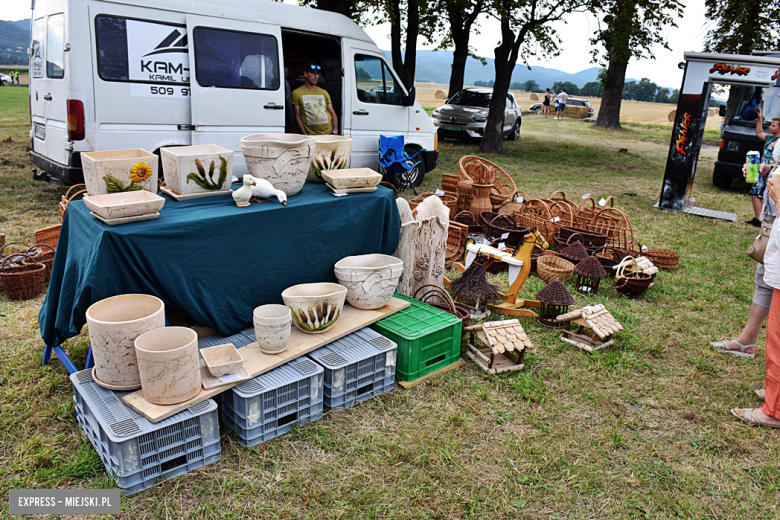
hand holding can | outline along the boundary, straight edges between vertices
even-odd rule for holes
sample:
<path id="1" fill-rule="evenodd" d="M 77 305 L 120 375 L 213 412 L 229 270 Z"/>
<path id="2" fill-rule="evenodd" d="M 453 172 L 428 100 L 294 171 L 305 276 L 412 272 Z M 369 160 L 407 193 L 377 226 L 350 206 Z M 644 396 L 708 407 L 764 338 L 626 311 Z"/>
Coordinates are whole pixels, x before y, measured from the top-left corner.
<path id="1" fill-rule="evenodd" d="M 756 151 L 751 151 L 747 153 L 747 164 L 745 180 L 748 183 L 754 183 L 758 182 L 759 172 L 760 153 Z"/>

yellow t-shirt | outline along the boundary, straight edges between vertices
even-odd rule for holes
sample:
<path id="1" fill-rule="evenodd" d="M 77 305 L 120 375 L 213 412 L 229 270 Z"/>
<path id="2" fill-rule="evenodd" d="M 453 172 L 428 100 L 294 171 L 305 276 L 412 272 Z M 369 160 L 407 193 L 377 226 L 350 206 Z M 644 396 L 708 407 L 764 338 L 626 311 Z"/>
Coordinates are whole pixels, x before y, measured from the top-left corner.
<path id="1" fill-rule="evenodd" d="M 331 103 L 331 99 L 327 91 L 319 87 L 312 91 L 305 88 L 305 86 L 301 86 L 292 92 L 292 104 L 300 108 L 301 119 L 308 135 L 326 135 L 332 133 L 333 129 L 330 112 L 327 109 L 327 105 Z"/>

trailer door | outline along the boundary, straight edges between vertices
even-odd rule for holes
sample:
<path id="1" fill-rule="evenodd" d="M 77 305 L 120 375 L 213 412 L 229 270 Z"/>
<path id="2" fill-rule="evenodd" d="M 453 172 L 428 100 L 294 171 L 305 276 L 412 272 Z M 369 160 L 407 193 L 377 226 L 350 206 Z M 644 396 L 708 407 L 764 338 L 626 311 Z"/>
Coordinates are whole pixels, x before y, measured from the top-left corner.
<path id="1" fill-rule="evenodd" d="M 269 24 L 238 21 L 191 15 L 187 19 L 191 73 L 192 144 L 215 144 L 234 151 L 234 175 L 241 176 L 247 171 L 240 147 L 240 138 L 257 133 L 284 133 L 284 83 L 282 79 L 281 27 Z"/>

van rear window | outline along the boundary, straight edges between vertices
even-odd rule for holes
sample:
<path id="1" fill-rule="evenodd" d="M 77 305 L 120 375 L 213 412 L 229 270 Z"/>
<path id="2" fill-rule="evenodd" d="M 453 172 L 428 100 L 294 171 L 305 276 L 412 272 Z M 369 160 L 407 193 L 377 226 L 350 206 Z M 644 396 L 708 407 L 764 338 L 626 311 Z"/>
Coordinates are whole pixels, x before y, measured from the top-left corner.
<path id="1" fill-rule="evenodd" d="M 46 50 L 46 63 L 47 77 L 53 79 L 59 79 L 64 77 L 64 14 L 50 15 L 47 22 Z"/>
<path id="2" fill-rule="evenodd" d="M 280 79 L 277 40 L 272 36 L 259 34 L 200 27 L 193 30 L 196 77 L 199 85 L 206 87 L 236 88 L 270 90 L 277 90 L 280 86 Z"/>

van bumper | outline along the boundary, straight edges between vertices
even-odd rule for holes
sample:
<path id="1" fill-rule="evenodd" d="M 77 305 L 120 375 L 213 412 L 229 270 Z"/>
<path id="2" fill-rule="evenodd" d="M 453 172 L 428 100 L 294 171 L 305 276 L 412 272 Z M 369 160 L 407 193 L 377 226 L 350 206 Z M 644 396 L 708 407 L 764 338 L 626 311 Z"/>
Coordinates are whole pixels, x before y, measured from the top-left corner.
<path id="1" fill-rule="evenodd" d="M 84 183 L 83 171 L 81 166 L 80 153 L 72 153 L 69 157 L 69 164 L 66 165 L 55 162 L 45 157 L 34 151 L 30 151 L 30 158 L 32 162 L 40 171 L 33 175 L 34 180 L 45 181 L 53 184 L 70 186 L 71 185 Z"/>
<path id="2" fill-rule="evenodd" d="M 426 173 L 431 171 L 436 168 L 438 161 L 438 150 L 426 150 L 423 154 L 423 158 L 425 162 L 426 169 Z"/>
<path id="3" fill-rule="evenodd" d="M 738 164 L 731 162 L 716 160 L 714 167 L 714 173 L 717 175 L 723 176 L 731 178 L 743 178 L 742 170 L 743 164 L 741 163 Z"/>

